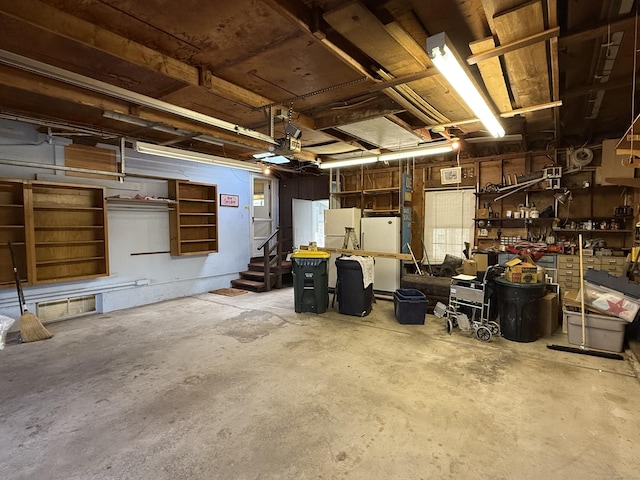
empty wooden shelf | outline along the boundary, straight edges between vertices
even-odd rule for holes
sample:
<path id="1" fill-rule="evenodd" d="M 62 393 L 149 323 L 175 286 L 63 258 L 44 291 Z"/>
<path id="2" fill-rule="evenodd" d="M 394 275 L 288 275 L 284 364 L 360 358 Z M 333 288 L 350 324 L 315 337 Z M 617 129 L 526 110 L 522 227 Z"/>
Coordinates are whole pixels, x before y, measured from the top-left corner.
<path id="1" fill-rule="evenodd" d="M 30 244 L 30 249 L 33 253 L 30 257 L 29 267 L 32 283 L 44 283 L 68 281 L 109 275 L 105 189 L 101 187 L 58 184 L 50 182 L 30 182 L 31 209 L 27 211 L 27 223 L 33 231 L 33 238 Z"/>
<path id="2" fill-rule="evenodd" d="M 218 252 L 218 197 L 216 185 L 195 183 L 176 180 L 169 183 L 169 194 L 176 202 L 176 208 L 170 212 L 170 243 L 172 255 L 199 255 Z"/>
<path id="3" fill-rule="evenodd" d="M 13 263 L 11 259 L 9 248 L 10 241 L 15 257 L 20 280 L 26 283 L 28 279 L 27 268 L 25 216 L 25 209 L 23 181 L 17 180 L 16 181 L 0 179 L 0 288 L 13 286 L 15 282 L 13 271 Z"/>

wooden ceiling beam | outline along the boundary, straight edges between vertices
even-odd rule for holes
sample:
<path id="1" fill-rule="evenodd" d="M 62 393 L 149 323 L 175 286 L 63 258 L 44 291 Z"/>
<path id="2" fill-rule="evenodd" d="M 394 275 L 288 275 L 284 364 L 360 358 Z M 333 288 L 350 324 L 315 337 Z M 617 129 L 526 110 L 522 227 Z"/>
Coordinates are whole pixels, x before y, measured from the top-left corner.
<path id="1" fill-rule="evenodd" d="M 143 109 L 142 110 L 128 102 L 94 92 L 51 79 L 42 77 L 36 74 L 0 65 L 0 84 L 58 100 L 96 109 L 101 112 L 109 111 L 127 114 L 134 114 L 143 120 L 166 125 L 179 129 L 191 130 L 216 137 L 223 141 L 228 141 L 238 145 L 245 145 L 247 149 L 260 150 L 268 149 L 269 144 L 260 140 L 242 136 L 227 132 L 199 123 L 191 122 L 169 114 Z"/>
<path id="2" fill-rule="evenodd" d="M 508 111 L 512 109 L 510 97 L 503 70 L 499 58 L 493 57 L 478 61 L 478 68 L 485 85 L 490 96 L 498 111 Z M 485 52 L 495 49 L 495 39 L 491 36 L 484 39 L 473 42 L 469 44 L 470 49 L 475 55 L 473 56 L 480 57 Z"/>
<path id="3" fill-rule="evenodd" d="M 371 81 L 376 82 L 377 80 L 368 69 L 363 66 L 363 59 L 359 60 L 353 55 L 349 53 L 338 45 L 340 41 L 334 34 L 330 33 L 327 23 L 323 18 L 321 10 L 308 8 L 303 3 L 296 0 L 262 0 L 263 3 L 267 5 L 298 28 L 301 31 L 310 36 L 325 47 L 335 56 L 357 72 Z"/>
<path id="4" fill-rule="evenodd" d="M 0 16 L 6 16 L 75 42 L 81 45 L 95 49 L 119 59 L 153 71 L 178 81 L 184 82 L 185 86 L 195 86 L 203 88 L 209 92 L 234 102 L 253 108 L 260 108 L 274 103 L 270 100 L 216 76 L 208 69 L 187 64 L 96 25 L 64 12 L 38 0 L 22 0 L 18 2 L 9 2 L 3 5 L 0 11 Z M 306 124 L 312 123 L 309 118 L 304 120 Z"/>
<path id="5" fill-rule="evenodd" d="M 537 43 L 521 49 L 505 53 L 504 60 L 517 107 L 549 102 L 551 98 L 549 75 L 549 62 L 546 49 L 544 45 Z M 494 15 L 493 20 L 497 35 L 501 43 L 511 43 L 525 35 L 529 36 L 544 30 L 545 21 L 542 0 L 534 0 Z"/>
<path id="6" fill-rule="evenodd" d="M 143 65 L 148 69 L 155 71 L 161 74 L 188 84 L 198 84 L 198 69 L 188 65 L 128 39 L 64 12 L 38 0 L 22 0 L 18 2 L 4 2 L 0 15 L 9 17 L 86 46 L 106 53 L 138 65 Z"/>
<path id="7" fill-rule="evenodd" d="M 595 39 L 607 35 L 608 32 L 612 32 L 630 29 L 633 30 L 635 23 L 635 14 L 631 14 L 620 17 L 612 22 L 601 22 L 594 26 L 586 29 L 570 31 L 561 35 L 559 39 L 559 48 L 565 48 L 573 44 Z"/>
<path id="8" fill-rule="evenodd" d="M 630 78 L 615 78 L 603 83 L 597 83 L 574 88 L 566 90 L 562 93 L 562 98 L 566 100 L 566 99 L 579 97 L 587 95 L 591 93 L 604 90 L 604 91 L 617 89 L 631 87 L 633 82 Z"/>
<path id="9" fill-rule="evenodd" d="M 470 66 L 478 63 L 504 54 L 510 52 L 541 42 L 560 36 L 560 27 L 554 27 L 526 37 L 494 48 L 485 52 L 474 54 L 467 58 L 467 62 Z"/>
<path id="10" fill-rule="evenodd" d="M 559 46 L 558 37 L 554 37 L 549 40 L 550 69 L 551 81 L 551 101 L 560 101 L 560 80 L 559 57 Z M 558 28 L 557 5 L 557 0 L 547 0 L 547 23 L 550 28 Z M 557 143 L 563 135 L 562 126 L 560 119 L 560 109 L 553 109 L 554 129 Z"/>

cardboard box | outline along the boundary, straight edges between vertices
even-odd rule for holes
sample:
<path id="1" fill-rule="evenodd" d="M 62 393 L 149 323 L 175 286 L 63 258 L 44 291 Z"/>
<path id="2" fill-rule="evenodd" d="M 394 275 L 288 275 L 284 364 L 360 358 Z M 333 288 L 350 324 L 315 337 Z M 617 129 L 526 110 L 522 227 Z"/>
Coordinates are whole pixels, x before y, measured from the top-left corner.
<path id="1" fill-rule="evenodd" d="M 477 275 L 478 267 L 477 269 L 477 264 L 475 260 L 471 260 L 463 259 L 462 264 L 462 273 L 466 275 L 473 275 L 473 276 Z"/>
<path id="2" fill-rule="evenodd" d="M 513 272 L 509 270 L 505 274 L 505 278 L 511 282 L 516 283 L 538 283 L 537 275 L 534 273 L 529 273 Z"/>
<path id="3" fill-rule="evenodd" d="M 493 252 L 481 253 L 477 252 L 472 255 L 471 259 L 476 261 L 477 269 L 478 272 L 483 272 L 488 270 L 489 266 L 495 266 L 498 262 L 498 252 Z"/>
<path id="4" fill-rule="evenodd" d="M 476 263 L 477 269 L 479 271 L 486 271 L 488 267 L 488 255 L 486 254 L 479 254 L 477 253 L 472 255 L 472 261 L 473 259 Z"/>
<path id="5" fill-rule="evenodd" d="M 538 268 L 535 264 L 524 262 L 518 258 L 515 258 L 505 263 L 507 269 L 504 276 L 510 281 L 516 283 L 538 283 Z"/>
<path id="6" fill-rule="evenodd" d="M 542 337 L 548 337 L 554 334 L 559 325 L 559 308 L 558 295 L 555 293 L 547 293 L 541 300 L 538 327 L 538 334 Z"/>

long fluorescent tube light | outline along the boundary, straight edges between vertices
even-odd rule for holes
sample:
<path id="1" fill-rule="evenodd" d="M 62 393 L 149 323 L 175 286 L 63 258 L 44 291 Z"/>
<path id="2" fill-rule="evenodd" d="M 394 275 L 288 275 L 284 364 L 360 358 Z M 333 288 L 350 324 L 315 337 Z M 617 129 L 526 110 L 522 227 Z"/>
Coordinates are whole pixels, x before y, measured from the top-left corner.
<path id="1" fill-rule="evenodd" d="M 231 159 L 195 152 L 141 142 L 135 142 L 135 150 L 139 153 L 159 156 L 168 158 L 192 161 L 233 168 L 241 169 L 254 172 L 262 172 L 262 167 L 259 165 Z"/>
<path id="2" fill-rule="evenodd" d="M 423 156 L 427 156 L 451 152 L 457 147 L 457 143 L 455 144 L 448 143 L 444 145 L 437 145 L 427 146 L 420 148 L 380 154 L 378 157 L 378 161 L 388 161 Z"/>
<path id="3" fill-rule="evenodd" d="M 505 131 L 481 94 L 474 84 L 469 75 L 462 66 L 463 63 L 455 51 L 448 44 L 448 39 L 443 31 L 427 38 L 427 53 L 436 67 L 480 120 L 493 137 L 504 137 Z"/>
<path id="4" fill-rule="evenodd" d="M 188 130 L 157 124 L 132 116 L 110 111 L 103 111 L 103 117 L 138 126 L 144 127 L 165 133 L 176 135 L 187 136 L 195 133 Z M 209 135 L 201 134 L 193 137 L 192 139 L 219 146 L 225 145 L 223 142 Z"/>
<path id="5" fill-rule="evenodd" d="M 320 169 L 327 169 L 345 167 L 366 164 L 375 163 L 379 160 L 377 156 L 369 156 L 365 157 L 359 157 L 345 160 L 326 162 L 320 163 Z"/>
<path id="6" fill-rule="evenodd" d="M 451 152 L 458 148 L 458 142 L 447 142 L 444 144 L 440 143 L 424 146 L 417 148 L 409 149 L 386 153 L 374 156 L 359 157 L 340 161 L 324 162 L 320 164 L 320 169 L 326 169 L 350 166 L 373 163 L 380 161 L 387 161 L 404 159 L 423 156 L 427 156 Z"/>
<path id="7" fill-rule="evenodd" d="M 137 105 L 168 113 L 197 122 L 205 124 L 241 135 L 276 145 L 277 141 L 269 136 L 257 131 L 191 110 L 119 87 L 41 62 L 0 49 L 0 63 L 72 85 L 133 103 Z"/>

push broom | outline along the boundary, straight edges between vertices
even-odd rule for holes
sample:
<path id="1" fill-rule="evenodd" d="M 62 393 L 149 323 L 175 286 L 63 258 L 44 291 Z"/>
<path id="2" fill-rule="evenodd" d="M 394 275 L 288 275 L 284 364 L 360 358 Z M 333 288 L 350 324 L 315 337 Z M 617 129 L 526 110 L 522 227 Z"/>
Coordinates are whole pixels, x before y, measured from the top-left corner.
<path id="1" fill-rule="evenodd" d="M 27 311 L 23 292 L 12 246 L 10 242 L 8 244 L 12 261 L 14 274 L 20 307 L 21 316 L 19 320 L 21 336 L 23 342 L 31 342 L 48 339 L 53 336 L 44 326 L 34 313 Z"/>
<path id="2" fill-rule="evenodd" d="M 584 295 L 585 295 L 584 282 L 583 252 L 582 241 L 582 234 L 579 234 L 579 263 L 580 285 L 581 326 L 581 330 L 582 338 L 580 348 L 571 347 L 560 345 L 546 345 L 550 349 L 567 352 L 594 356 L 611 359 L 623 360 L 623 356 L 618 354 L 592 350 L 588 350 L 586 346 L 586 333 Z"/>

